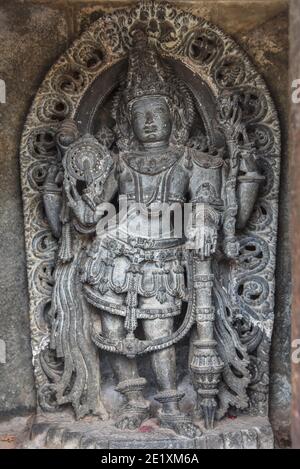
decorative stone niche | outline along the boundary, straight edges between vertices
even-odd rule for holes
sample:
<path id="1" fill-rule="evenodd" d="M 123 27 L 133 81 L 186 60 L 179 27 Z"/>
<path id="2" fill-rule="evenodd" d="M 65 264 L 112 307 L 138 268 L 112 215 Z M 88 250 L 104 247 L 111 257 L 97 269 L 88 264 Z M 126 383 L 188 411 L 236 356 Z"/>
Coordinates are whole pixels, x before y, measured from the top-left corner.
<path id="1" fill-rule="evenodd" d="M 20 151 L 30 305 L 31 339 L 38 403 L 38 416 L 32 435 L 43 432 L 47 447 L 148 448 L 273 448 L 273 436 L 268 417 L 270 351 L 274 319 L 274 298 L 281 144 L 281 133 L 275 105 L 263 79 L 241 48 L 218 27 L 171 4 L 142 2 L 136 6 L 105 14 L 90 26 L 52 67 L 35 97 L 24 128 Z M 115 208 L 124 196 L 150 210 L 153 204 L 194 204 L 197 223 L 181 238 L 138 236 L 129 228 L 125 241 L 114 229 L 108 233 L 101 232 L 101 204 L 111 202 Z"/>

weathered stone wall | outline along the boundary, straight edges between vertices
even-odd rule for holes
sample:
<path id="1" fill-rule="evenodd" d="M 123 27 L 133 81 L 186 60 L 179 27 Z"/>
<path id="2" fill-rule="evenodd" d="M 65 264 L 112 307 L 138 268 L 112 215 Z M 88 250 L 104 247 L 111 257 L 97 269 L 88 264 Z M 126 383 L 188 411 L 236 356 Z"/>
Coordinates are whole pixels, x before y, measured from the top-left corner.
<path id="1" fill-rule="evenodd" d="M 22 127 L 32 99 L 49 68 L 77 35 L 105 12 L 134 3 L 126 0 L 97 1 L 81 0 L 0 0 L 0 77 L 7 83 L 7 105 L 0 105 L 1 118 L 0 158 L 1 178 L 0 198 L 1 212 L 1 242 L 0 246 L 2 265 L 0 277 L 0 338 L 6 342 L 7 354 L 7 364 L 0 364 L 0 416 L 33 411 L 35 404 L 35 396 L 31 363 L 28 318 L 28 306 L 24 246 L 22 210 L 19 175 L 18 148 Z M 289 377 L 290 331 L 290 277 L 288 227 L 288 181 L 287 177 L 288 159 L 287 146 L 288 112 L 288 0 L 210 0 L 186 1 L 180 0 L 173 3 L 216 24 L 233 37 L 244 48 L 266 80 L 277 105 L 282 125 L 284 149 L 282 161 L 282 189 L 281 193 L 276 302 L 276 318 L 272 363 L 271 416 L 280 442 L 288 440 L 290 393 Z"/>
<path id="2" fill-rule="evenodd" d="M 299 341 L 300 335 L 300 233 L 299 229 L 300 223 L 300 193 L 299 188 L 300 166 L 300 103 L 293 103 L 291 110 L 290 132 L 291 150 L 291 169 L 290 173 L 291 179 L 291 205 L 292 209 L 291 226 L 293 257 L 293 318 L 292 323 L 293 335 L 293 339 Z M 290 14 L 290 82 L 300 79 L 300 39 L 299 35 L 300 21 L 300 5 L 298 0 L 292 0 Z M 293 448 L 300 449 L 300 369 L 299 363 L 294 363 L 293 368 L 293 409 L 292 432 Z"/>

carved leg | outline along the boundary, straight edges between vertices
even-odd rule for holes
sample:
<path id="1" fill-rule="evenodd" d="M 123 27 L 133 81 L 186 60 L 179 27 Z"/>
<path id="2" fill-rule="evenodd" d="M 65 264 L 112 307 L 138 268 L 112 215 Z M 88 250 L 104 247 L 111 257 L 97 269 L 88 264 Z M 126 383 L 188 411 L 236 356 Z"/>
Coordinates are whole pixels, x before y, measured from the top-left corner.
<path id="1" fill-rule="evenodd" d="M 117 412 L 118 417 L 116 423 L 116 427 L 123 429 L 134 429 L 139 427 L 143 420 L 148 419 L 150 403 L 143 398 L 142 390 L 146 383 L 145 379 L 140 377 L 138 372 L 136 360 L 128 358 L 122 355 L 110 354 L 110 361 L 113 371 L 119 383 L 116 390 L 124 395 L 126 402 Z M 102 312 L 101 316 L 102 330 L 103 334 L 114 339 L 122 339 L 126 336 L 127 332 L 124 327 L 124 319 L 118 316 L 112 315 L 106 312 Z"/>
<path id="2" fill-rule="evenodd" d="M 215 416 L 217 405 L 217 397 L 219 390 L 219 385 L 221 378 L 221 373 L 224 365 L 217 352 L 214 337 L 214 327 L 215 313 L 212 301 L 213 276 L 211 270 L 211 260 L 201 260 L 195 257 L 194 260 L 194 285 L 197 305 L 196 316 L 198 339 L 194 343 L 194 348 L 191 369 L 194 374 L 195 385 L 198 395 L 199 403 L 204 415 L 206 429 L 212 429 L 214 425 Z"/>
<path id="3" fill-rule="evenodd" d="M 184 396 L 184 393 L 180 393 L 176 388 L 176 363 L 175 346 L 164 350 L 152 353 L 151 358 L 151 363 L 157 382 L 159 393 L 154 397 L 162 406 L 160 413 L 160 418 L 161 426 L 172 429 L 179 434 L 190 438 L 201 435 L 199 428 L 194 425 L 189 417 L 181 413 L 179 407 L 179 403 Z M 173 331 L 173 318 L 165 318 L 167 319 L 144 320 L 143 323 L 145 335 L 149 340 L 167 336 Z"/>

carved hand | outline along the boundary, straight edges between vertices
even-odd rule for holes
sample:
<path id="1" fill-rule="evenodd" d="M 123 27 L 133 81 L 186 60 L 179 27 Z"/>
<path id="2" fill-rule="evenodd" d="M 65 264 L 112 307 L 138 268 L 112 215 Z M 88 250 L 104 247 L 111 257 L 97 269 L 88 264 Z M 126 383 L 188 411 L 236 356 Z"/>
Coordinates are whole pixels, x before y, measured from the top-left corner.
<path id="1" fill-rule="evenodd" d="M 227 258 L 232 260 L 237 259 L 239 255 L 240 245 L 238 241 L 234 240 L 228 240 L 230 241 L 225 240 L 224 243 L 224 252 Z"/>
<path id="2" fill-rule="evenodd" d="M 252 146 L 248 149 L 244 149 L 241 153 L 242 160 L 241 161 L 241 169 L 246 173 L 255 173 L 257 170 L 257 166 L 255 158 L 255 150 Z"/>
<path id="3" fill-rule="evenodd" d="M 224 131 L 227 141 L 235 141 L 240 134 L 244 132 L 244 127 L 242 123 L 242 112 L 238 102 L 238 97 L 235 95 L 224 95 L 220 100 L 218 108 L 218 114 L 220 127 Z"/>
<path id="4" fill-rule="evenodd" d="M 218 212 L 208 205 L 204 206 L 201 203 L 196 209 L 195 217 L 192 215 L 189 226 L 187 235 L 188 239 L 187 246 L 186 244 L 187 249 L 193 249 L 199 257 L 203 260 L 212 256 L 216 251 L 218 236 L 218 231 L 220 216 Z"/>
<path id="5" fill-rule="evenodd" d="M 76 122 L 72 119 L 65 119 L 67 120 L 63 121 L 56 135 L 56 140 L 58 147 L 63 155 L 64 155 L 68 147 L 78 139 L 80 135 L 77 126 Z"/>
<path id="6" fill-rule="evenodd" d="M 196 254 L 200 257 L 201 261 L 211 257 L 216 251 L 218 236 L 216 226 L 209 225 L 199 229 L 196 235 L 195 244 Z"/>
<path id="7" fill-rule="evenodd" d="M 51 165 L 48 170 L 47 176 L 46 176 L 44 184 L 44 191 L 47 192 L 47 189 L 51 189 L 55 186 L 56 188 L 60 188 L 63 180 L 63 173 L 59 168 L 57 165 Z"/>
<path id="8" fill-rule="evenodd" d="M 61 224 L 60 215 L 62 207 L 62 189 L 63 173 L 60 169 L 58 165 L 51 165 L 48 170 L 43 187 L 43 199 L 45 211 L 48 220 L 53 234 L 57 238 L 59 238 L 61 234 Z"/>
<path id="9" fill-rule="evenodd" d="M 75 215 L 78 219 L 80 222 L 84 224 L 84 218 L 86 205 L 79 194 L 74 184 L 68 181 L 65 185 L 65 190 L 68 201 L 68 205 L 73 211 Z"/>

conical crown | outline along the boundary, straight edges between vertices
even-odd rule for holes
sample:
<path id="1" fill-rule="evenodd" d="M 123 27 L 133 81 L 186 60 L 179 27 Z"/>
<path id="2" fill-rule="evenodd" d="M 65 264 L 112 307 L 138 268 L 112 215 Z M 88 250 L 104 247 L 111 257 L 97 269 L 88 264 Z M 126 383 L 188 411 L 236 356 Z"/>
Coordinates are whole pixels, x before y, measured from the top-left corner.
<path id="1" fill-rule="evenodd" d="M 140 30 L 135 32 L 133 40 L 133 48 L 130 53 L 129 60 L 127 83 L 125 91 L 125 98 L 128 104 L 138 98 L 145 96 L 163 96 L 172 98 L 173 93 L 171 83 L 172 73 L 169 67 L 165 65 L 155 49 L 149 45 L 148 39 L 144 32 Z"/>

